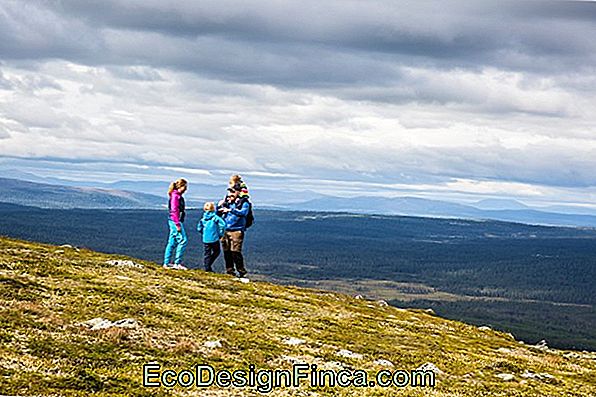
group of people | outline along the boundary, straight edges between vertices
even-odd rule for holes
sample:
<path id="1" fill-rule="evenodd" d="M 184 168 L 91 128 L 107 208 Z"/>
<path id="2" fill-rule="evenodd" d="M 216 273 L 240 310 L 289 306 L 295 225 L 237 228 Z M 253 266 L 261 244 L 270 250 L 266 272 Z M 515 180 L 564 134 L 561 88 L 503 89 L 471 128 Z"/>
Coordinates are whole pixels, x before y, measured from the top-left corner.
<path id="1" fill-rule="evenodd" d="M 204 247 L 204 270 L 213 273 L 213 264 L 223 250 L 226 272 L 231 275 L 244 277 L 247 273 L 242 252 L 244 237 L 246 229 L 251 226 L 253 221 L 252 206 L 247 186 L 243 181 L 240 175 L 233 175 L 230 179 L 225 198 L 216 203 L 212 202 L 206 202 L 203 207 L 203 216 L 199 221 L 197 227 L 198 232 L 202 234 L 202 240 Z M 183 263 L 183 258 L 188 241 L 184 225 L 186 213 L 185 202 L 183 196 L 188 188 L 188 182 L 184 179 L 178 179 L 170 185 L 168 192 L 169 226 L 169 239 L 165 250 L 163 266 L 167 268 L 178 269 L 188 269 Z"/>

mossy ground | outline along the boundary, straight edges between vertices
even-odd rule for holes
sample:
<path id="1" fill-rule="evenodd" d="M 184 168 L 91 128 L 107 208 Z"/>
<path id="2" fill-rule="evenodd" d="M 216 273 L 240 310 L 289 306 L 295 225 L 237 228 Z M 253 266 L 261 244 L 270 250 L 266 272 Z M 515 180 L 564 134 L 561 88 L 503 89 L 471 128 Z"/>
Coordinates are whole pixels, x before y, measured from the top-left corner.
<path id="1" fill-rule="evenodd" d="M 179 370 L 193 367 L 197 364 L 211 364 L 217 369 L 247 369 L 250 363 L 258 369 L 289 369 L 293 360 L 315 363 L 322 367 L 344 367 L 367 370 L 372 374 L 383 368 L 373 361 L 383 359 L 393 362 L 396 369 L 412 370 L 428 361 L 443 371 L 434 388 L 280 388 L 269 395 L 317 396 L 596 396 L 596 362 L 594 354 L 553 350 L 543 351 L 519 343 L 504 333 L 480 330 L 473 326 L 440 318 L 419 310 L 402 310 L 336 293 L 257 282 L 245 284 L 227 276 L 194 271 L 178 271 L 163 269 L 155 264 L 134 260 L 145 265 L 142 269 L 108 265 L 105 261 L 123 257 L 0 238 L 0 394 L 6 395 L 125 396 L 196 396 L 261 395 L 251 388 L 197 388 L 147 389 L 142 386 L 142 366 L 150 361 Z M 112 320 L 133 318 L 141 322 L 138 329 L 113 328 L 93 331 L 79 324 L 96 317 Z M 551 374 L 555 379 L 526 379 L 521 376 L 525 371 Z M 339 357 L 336 352 L 344 348 L 364 356 L 360 359 Z M 304 339 L 306 343 L 294 346 L 283 343 L 289 337 Z M 514 374 L 514 381 L 505 382 L 495 376 L 500 373 Z M 220 340 L 222 347 L 206 348 L 204 342 Z"/>

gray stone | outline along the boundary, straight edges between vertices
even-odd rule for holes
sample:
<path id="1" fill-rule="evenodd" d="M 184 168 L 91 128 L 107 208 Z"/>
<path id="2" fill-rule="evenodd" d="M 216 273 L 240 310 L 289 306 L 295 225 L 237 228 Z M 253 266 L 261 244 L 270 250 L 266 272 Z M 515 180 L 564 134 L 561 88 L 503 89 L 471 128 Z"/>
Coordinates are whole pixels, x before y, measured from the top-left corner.
<path id="1" fill-rule="evenodd" d="M 528 379 L 545 380 L 552 380 L 556 378 L 552 375 L 547 373 L 533 373 L 529 371 L 526 370 L 522 375 L 521 373 L 521 377 Z"/>
<path id="2" fill-rule="evenodd" d="M 283 342 L 284 344 L 293 346 L 300 345 L 306 343 L 306 341 L 302 339 L 292 337 L 285 339 Z"/>
<path id="3" fill-rule="evenodd" d="M 222 347 L 222 345 L 221 341 L 217 340 L 213 341 L 208 341 L 204 343 L 204 346 L 211 349 L 220 348 Z"/>
<path id="4" fill-rule="evenodd" d="M 124 267 L 138 268 L 140 269 L 144 268 L 144 266 L 131 260 L 107 260 L 106 263 L 113 266 Z"/>
<path id="5" fill-rule="evenodd" d="M 129 318 L 118 320 L 114 322 L 106 319 L 100 318 L 95 318 L 84 322 L 80 324 L 89 328 L 93 331 L 108 329 L 114 327 L 120 328 L 135 329 L 139 327 L 139 323 L 135 319 Z"/>
<path id="6" fill-rule="evenodd" d="M 356 353 L 346 349 L 342 349 L 337 352 L 336 351 L 336 355 L 347 358 L 358 359 L 362 359 L 363 357 L 363 355 L 358 353 Z"/>
<path id="7" fill-rule="evenodd" d="M 135 319 L 131 318 L 127 318 L 119 320 L 113 323 L 114 328 L 115 327 L 122 328 L 135 329 L 139 327 L 139 323 Z"/>
<path id="8" fill-rule="evenodd" d="M 394 365 L 391 361 L 383 359 L 378 359 L 374 361 L 374 364 L 386 367 L 394 367 Z"/>
<path id="9" fill-rule="evenodd" d="M 417 370 L 424 371 L 431 371 L 435 373 L 436 374 L 440 374 L 444 373 L 434 364 L 429 362 L 427 362 L 418 367 Z"/>
<path id="10" fill-rule="evenodd" d="M 513 374 L 503 373 L 499 373 L 501 374 L 494 375 L 504 381 L 509 382 L 509 381 L 513 381 L 515 378 Z"/>

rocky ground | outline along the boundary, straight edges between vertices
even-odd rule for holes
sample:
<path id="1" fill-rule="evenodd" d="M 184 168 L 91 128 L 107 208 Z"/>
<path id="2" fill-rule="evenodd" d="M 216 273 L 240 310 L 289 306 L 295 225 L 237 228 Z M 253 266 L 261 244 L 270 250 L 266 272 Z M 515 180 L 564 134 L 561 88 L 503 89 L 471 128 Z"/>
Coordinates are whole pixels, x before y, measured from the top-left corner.
<path id="1" fill-rule="evenodd" d="M 376 371 L 424 369 L 436 375 L 435 387 L 310 387 L 306 384 L 298 388 L 285 387 L 272 390 L 269 395 L 284 396 L 596 396 L 596 354 L 589 352 L 561 351 L 549 348 L 546 342 L 531 347 L 514 340 L 511 335 L 440 318 L 425 310 L 405 310 L 389 306 L 383 301 L 370 301 L 336 293 L 235 279 L 228 276 L 194 271 L 164 269 L 155 264 L 134 259 L 102 254 L 67 246 L 58 247 L 0 238 L 0 395 L 86 396 L 93 392 L 98 396 L 227 396 L 264 395 L 252 387 L 197 387 L 143 388 L 143 364 L 152 363 L 178 371 L 193 368 L 198 364 L 209 364 L 216 369 L 247 370 L 252 363 L 257 370 L 290 369 L 294 363 L 316 364 L 319 370 L 363 369 L 372 380 Z"/>

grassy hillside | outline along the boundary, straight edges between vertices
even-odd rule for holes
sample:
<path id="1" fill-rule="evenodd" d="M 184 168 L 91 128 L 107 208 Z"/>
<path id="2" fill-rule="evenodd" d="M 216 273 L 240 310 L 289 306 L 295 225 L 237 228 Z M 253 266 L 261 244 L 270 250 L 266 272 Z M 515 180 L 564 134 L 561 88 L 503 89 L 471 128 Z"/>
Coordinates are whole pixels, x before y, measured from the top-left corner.
<path id="1" fill-rule="evenodd" d="M 513 334 L 520 340 L 533 344 L 545 338 L 555 348 L 596 351 L 596 298 L 593 281 L 596 277 L 596 230 L 533 226 L 491 221 L 479 222 L 459 220 L 255 210 L 257 221 L 247 234 L 245 245 L 247 263 L 252 274 L 270 282 L 322 289 L 385 300 L 399 307 L 433 308 L 440 316 L 479 325 L 487 325 Z M 71 210 L 43 209 L 0 203 L 0 235 L 58 245 L 68 243 L 98 251 L 132 256 L 152 261 L 161 261 L 167 237 L 167 213 L 162 210 Z M 189 210 L 186 223 L 189 242 L 185 263 L 192 267 L 201 266 L 202 256 L 201 237 L 195 229 L 201 211 Z M 221 258 L 215 269 L 224 269 Z"/>
<path id="2" fill-rule="evenodd" d="M 107 261 L 125 258 L 66 247 L 58 247 L 0 238 L 0 395 L 52 395 L 85 396 L 92 392 L 99 396 L 192 396 L 260 395 L 252 388 L 197 388 L 149 389 L 142 386 L 143 365 L 152 361 L 176 370 L 191 369 L 197 364 L 211 364 L 217 369 L 247 369 L 251 363 L 258 369 L 289 369 L 294 362 L 316 363 L 320 369 L 362 368 L 372 374 L 380 369 L 411 370 L 430 362 L 440 369 L 435 387 L 314 388 L 308 387 L 275 389 L 270 395 L 313 396 L 596 396 L 596 354 L 564 351 L 522 345 L 506 334 L 440 318 L 420 310 L 405 310 L 340 294 L 257 282 L 243 283 L 227 276 L 206 274 L 200 271 L 176 271 L 163 269 L 150 262 L 133 260 L 142 267 L 118 266 Z M 128 327 L 112 327 L 94 330 L 84 323 L 97 317 L 112 321 L 130 319 Z"/>

